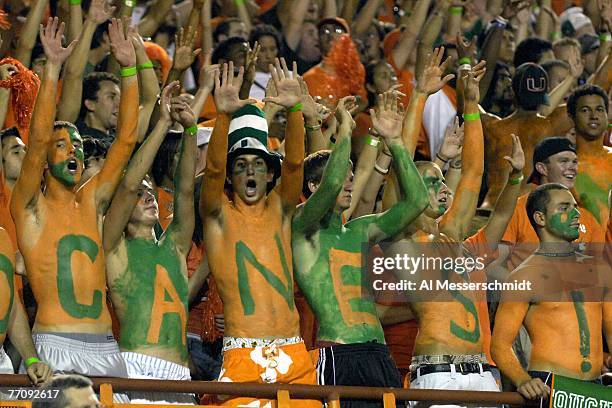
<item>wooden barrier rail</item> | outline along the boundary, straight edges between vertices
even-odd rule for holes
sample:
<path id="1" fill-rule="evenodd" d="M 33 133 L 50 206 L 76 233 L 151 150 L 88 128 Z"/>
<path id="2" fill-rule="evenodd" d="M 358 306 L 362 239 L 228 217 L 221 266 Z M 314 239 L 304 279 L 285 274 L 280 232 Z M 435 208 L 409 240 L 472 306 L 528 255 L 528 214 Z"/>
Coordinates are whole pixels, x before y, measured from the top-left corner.
<path id="1" fill-rule="evenodd" d="M 149 380 L 97 377 L 91 379 L 97 391 L 102 389 L 102 395 L 106 401 L 110 391 L 147 391 L 179 393 L 244 396 L 269 399 L 279 399 L 279 408 L 284 404 L 280 404 L 281 400 L 289 401 L 289 397 L 296 399 L 311 399 L 326 400 L 331 408 L 339 407 L 338 401 L 342 398 L 353 398 L 377 400 L 383 400 L 386 408 L 395 408 L 395 400 L 416 401 L 425 401 L 442 404 L 455 403 L 477 403 L 487 405 L 506 404 L 516 406 L 530 405 L 519 393 L 511 392 L 460 391 L 417 389 L 405 389 L 374 387 L 336 386 L 321 386 L 290 384 L 269 384 L 192 381 Z M 32 386 L 27 375 L 0 375 L 0 387 L 27 387 Z M 123 407 L 124 405 L 114 404 L 113 407 Z"/>

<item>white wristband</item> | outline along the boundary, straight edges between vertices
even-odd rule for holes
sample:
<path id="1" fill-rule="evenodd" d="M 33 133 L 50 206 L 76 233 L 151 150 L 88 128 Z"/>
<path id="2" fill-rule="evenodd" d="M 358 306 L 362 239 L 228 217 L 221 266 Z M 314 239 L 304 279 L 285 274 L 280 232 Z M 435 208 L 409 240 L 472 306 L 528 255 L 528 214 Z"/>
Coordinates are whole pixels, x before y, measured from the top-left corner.
<path id="1" fill-rule="evenodd" d="M 388 174 L 389 173 L 389 169 L 385 169 L 379 166 L 378 163 L 375 163 L 375 167 L 374 165 L 375 170 L 384 175 Z"/>

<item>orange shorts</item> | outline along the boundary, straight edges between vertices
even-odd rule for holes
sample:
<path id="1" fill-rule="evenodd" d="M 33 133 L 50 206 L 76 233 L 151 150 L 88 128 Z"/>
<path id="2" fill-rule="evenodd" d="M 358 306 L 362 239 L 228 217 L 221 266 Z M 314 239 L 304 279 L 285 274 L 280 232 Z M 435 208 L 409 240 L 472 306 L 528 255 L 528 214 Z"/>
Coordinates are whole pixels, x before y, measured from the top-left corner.
<path id="1" fill-rule="evenodd" d="M 218 381 L 227 382 L 278 383 L 289 384 L 304 384 L 317 385 L 315 368 L 303 342 L 298 343 L 279 346 L 271 345 L 266 347 L 244 348 L 236 348 L 225 351 L 223 359 L 223 364 Z M 255 398 L 241 397 L 230 397 L 221 401 L 220 405 L 236 407 L 244 406 L 255 407 L 276 407 L 276 402 L 272 400 L 260 400 Z M 318 400 L 301 400 L 297 399 L 291 401 L 291 407 L 304 408 L 319 408 L 323 405 Z"/>

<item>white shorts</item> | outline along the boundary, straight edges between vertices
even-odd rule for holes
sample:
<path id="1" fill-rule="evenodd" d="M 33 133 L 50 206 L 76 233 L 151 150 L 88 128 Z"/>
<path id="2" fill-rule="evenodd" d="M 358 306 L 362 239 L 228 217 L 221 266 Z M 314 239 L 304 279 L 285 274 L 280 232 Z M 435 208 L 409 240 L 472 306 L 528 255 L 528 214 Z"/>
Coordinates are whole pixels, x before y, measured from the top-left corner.
<path id="1" fill-rule="evenodd" d="M 0 343 L 0 374 L 14 374 L 14 370 L 13 365 L 9 357 L 6 353 L 2 345 Z"/>
<path id="2" fill-rule="evenodd" d="M 172 362 L 155 357 L 133 352 L 121 352 L 127 366 L 128 378 L 143 379 L 176 380 L 191 380 L 189 368 Z M 193 394 L 154 392 L 128 392 L 130 403 L 135 404 L 153 403 L 158 404 L 187 404 L 191 405 L 195 404 L 195 399 Z"/>
<path id="3" fill-rule="evenodd" d="M 66 374 L 73 373 L 91 377 L 128 377 L 126 365 L 118 346 L 112 334 L 61 333 L 36 333 L 32 335 L 37 352 L 40 359 L 50 365 L 54 373 L 62 373 Z"/>
<path id="4" fill-rule="evenodd" d="M 432 373 L 424 375 L 417 375 L 416 379 L 410 383 L 410 389 L 434 389 L 449 390 L 472 391 L 489 391 L 500 392 L 499 387 L 492 373 L 488 371 L 483 371 L 480 373 L 473 373 L 463 374 L 455 371 L 455 366 L 451 365 L 451 372 Z M 447 405 L 435 405 L 419 401 L 414 401 L 410 403 L 411 407 L 425 408 L 423 407 L 433 408 L 442 407 L 446 408 L 455 407 L 477 407 L 482 406 L 477 404 Z M 502 405 L 492 405 L 493 407 Z"/>

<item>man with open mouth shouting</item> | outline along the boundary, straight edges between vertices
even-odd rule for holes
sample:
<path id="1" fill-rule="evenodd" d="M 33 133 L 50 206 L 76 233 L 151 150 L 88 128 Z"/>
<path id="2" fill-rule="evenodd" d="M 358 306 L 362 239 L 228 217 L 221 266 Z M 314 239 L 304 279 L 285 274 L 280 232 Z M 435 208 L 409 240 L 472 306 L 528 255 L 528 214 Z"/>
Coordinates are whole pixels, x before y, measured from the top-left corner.
<path id="1" fill-rule="evenodd" d="M 64 26 L 55 18 L 50 20 L 40 33 L 47 60 L 31 126 L 30 141 L 20 176 L 14 188 L 11 204 L 11 211 L 15 221 L 18 243 L 25 261 L 28 277 L 39 308 L 32 332 L 39 356 L 50 364 L 55 372 L 73 372 L 90 376 L 126 377 L 126 368 L 111 330 L 111 319 L 106 302 L 105 262 L 100 235 L 102 221 L 136 142 L 138 118 L 138 81 L 136 75 L 136 59 L 132 43 L 125 37 L 121 20 L 112 20 L 108 29 L 114 55 L 121 66 L 122 90 L 118 135 L 100 172 L 84 184 L 80 185 L 84 163 L 82 139 L 73 124 L 66 122 L 55 122 L 57 83 L 62 64 L 72 51 L 75 43 L 63 48 L 61 42 Z M 43 178 L 46 186 L 44 193 L 39 189 Z"/>
<path id="2" fill-rule="evenodd" d="M 221 81 L 217 72 L 214 99 L 219 114 L 210 141 L 200 200 L 209 265 L 217 284 L 224 307 L 225 319 L 224 358 L 219 380 L 229 382 L 287 383 L 317 384 L 314 367 L 299 333 L 299 316 L 294 302 L 291 242 L 291 225 L 293 214 L 300 198 L 303 175 L 304 141 L 304 123 L 301 110 L 302 93 L 295 63 L 291 74 L 283 60 L 276 60 L 276 67 L 271 67 L 272 78 L 279 96 L 266 98 L 265 102 L 278 104 L 287 109 L 287 128 L 285 140 L 286 155 L 281 165 L 279 157 L 267 150 L 267 125 L 262 111 L 252 104 L 253 100 L 239 100 L 239 92 L 243 75 L 243 67 L 235 77 L 233 63 L 223 65 Z M 244 398 L 233 398 L 223 403 L 232 406 L 271 406 L 271 402 Z M 301 407 L 320 406 L 319 401 L 292 402 L 292 406 Z M 281 183 L 275 187 L 275 183 L 280 171 Z"/>

